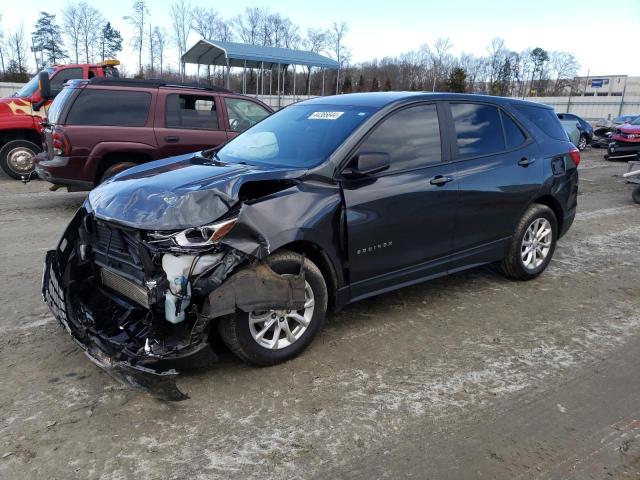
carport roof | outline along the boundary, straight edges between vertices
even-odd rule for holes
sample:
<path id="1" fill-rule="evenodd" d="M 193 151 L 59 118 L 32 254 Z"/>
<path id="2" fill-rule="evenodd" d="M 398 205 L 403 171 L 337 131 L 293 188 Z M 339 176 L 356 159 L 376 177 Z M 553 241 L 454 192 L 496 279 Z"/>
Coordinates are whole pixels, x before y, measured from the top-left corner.
<path id="1" fill-rule="evenodd" d="M 338 62 L 317 53 L 307 51 L 230 42 L 216 41 L 201 39 L 182 56 L 182 61 L 186 63 L 206 65 L 220 65 L 225 66 L 259 68 L 264 62 L 264 66 L 270 68 L 276 64 L 289 65 L 300 65 L 333 69 L 338 69 Z"/>

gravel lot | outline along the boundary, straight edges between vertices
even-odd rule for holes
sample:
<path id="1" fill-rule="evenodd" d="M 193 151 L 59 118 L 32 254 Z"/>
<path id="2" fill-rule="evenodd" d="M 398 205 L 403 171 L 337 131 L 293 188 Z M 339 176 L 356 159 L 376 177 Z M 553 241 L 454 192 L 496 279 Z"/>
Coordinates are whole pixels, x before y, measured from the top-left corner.
<path id="1" fill-rule="evenodd" d="M 52 479 L 369 478 L 640 479 L 640 255 L 640 207 L 631 202 L 631 189 L 616 175 L 626 170 L 626 163 L 605 163 L 600 150 L 583 153 L 579 213 L 572 229 L 561 241 L 551 266 L 539 279 L 526 283 L 509 282 L 490 268 L 478 269 L 360 302 L 331 317 L 322 333 L 304 355 L 286 364 L 269 368 L 250 367 L 229 356 L 213 368 L 183 376 L 178 383 L 192 398 L 182 403 L 162 403 L 139 391 L 124 388 L 90 363 L 53 319 L 39 297 L 41 264 L 45 251 L 53 246 L 85 194 L 50 192 L 44 181 L 24 185 L 0 177 L 0 329 L 0 367 L 3 373 L 0 394 L 0 478 L 43 478 Z"/>

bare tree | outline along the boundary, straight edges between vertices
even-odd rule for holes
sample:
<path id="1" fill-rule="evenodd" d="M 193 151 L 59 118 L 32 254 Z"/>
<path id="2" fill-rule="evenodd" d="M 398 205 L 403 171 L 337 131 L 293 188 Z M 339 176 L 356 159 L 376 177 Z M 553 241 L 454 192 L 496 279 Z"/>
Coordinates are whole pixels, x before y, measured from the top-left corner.
<path id="1" fill-rule="evenodd" d="M 159 67 L 159 74 L 162 78 L 163 73 L 164 53 L 166 46 L 166 39 L 167 35 L 165 30 L 160 28 L 157 25 L 153 30 L 154 41 L 157 51 Z"/>
<path id="2" fill-rule="evenodd" d="M 234 20 L 235 27 L 239 37 L 242 42 L 254 45 L 261 43 L 264 45 L 267 39 L 270 35 L 269 33 L 265 34 L 264 30 L 266 23 L 263 19 L 268 15 L 268 11 L 257 7 L 247 7 L 242 14 L 237 15 Z"/>
<path id="3" fill-rule="evenodd" d="M 347 50 L 343 42 L 343 40 L 349 30 L 348 25 L 344 22 L 338 23 L 334 22 L 330 30 L 330 34 L 332 49 L 338 63 L 338 69 L 336 77 L 336 93 L 339 93 L 340 75 L 342 68 L 348 59 L 348 55 Z"/>
<path id="4" fill-rule="evenodd" d="M 5 63 L 5 56 L 4 49 L 5 51 L 4 37 L 4 33 L 1 24 L 2 16 L 0 13 L 0 67 L 2 72 L 2 76 L 6 74 Z"/>
<path id="5" fill-rule="evenodd" d="M 433 78 L 432 91 L 435 91 L 437 82 L 444 81 L 447 79 L 452 62 L 451 56 L 448 52 L 453 46 L 449 38 L 443 38 L 441 37 L 437 39 L 431 52 L 431 57 L 433 73 Z"/>
<path id="6" fill-rule="evenodd" d="M 68 39 L 73 51 L 73 58 L 75 63 L 79 63 L 80 39 L 81 22 L 80 18 L 79 7 L 78 3 L 70 3 L 62 10 L 63 20 L 63 30 Z"/>
<path id="7" fill-rule="evenodd" d="M 316 53 L 320 53 L 327 49 L 329 37 L 328 32 L 320 29 L 309 28 L 307 31 L 306 37 L 303 41 L 303 48 L 308 51 Z M 306 75 L 305 76 L 306 88 L 309 89 L 311 76 L 311 71 L 312 67 L 308 66 Z"/>
<path id="8" fill-rule="evenodd" d="M 9 59 L 8 72 L 11 76 L 11 80 L 16 81 L 27 81 L 27 53 L 28 55 L 27 41 L 25 37 L 24 26 L 21 22 L 17 27 L 15 31 L 8 30 L 7 44 L 9 55 Z"/>
<path id="9" fill-rule="evenodd" d="M 183 77 L 185 73 L 184 64 L 182 61 L 182 57 L 186 51 L 188 37 L 191 30 L 192 22 L 192 11 L 190 2 L 187 0 L 178 0 L 171 5 L 170 12 L 172 19 L 172 24 L 174 37 L 173 38 L 175 44 L 178 49 L 178 59 L 180 67 L 180 72 Z"/>
<path id="10" fill-rule="evenodd" d="M 211 8 L 207 9 L 200 7 L 195 7 L 193 10 L 192 23 L 191 29 L 204 39 L 209 40 L 216 40 L 220 20 L 218 12 Z M 207 65 L 207 82 L 211 83 L 211 65 Z"/>
<path id="11" fill-rule="evenodd" d="M 132 15 L 122 17 L 134 28 L 135 33 L 131 40 L 131 45 L 138 50 L 138 75 L 142 77 L 143 73 L 142 56 L 144 44 L 145 27 L 145 23 L 149 14 L 149 11 L 145 0 L 136 0 L 133 4 L 133 10 Z"/>
<path id="12" fill-rule="evenodd" d="M 572 85 L 573 78 L 577 75 L 579 68 L 579 64 L 573 54 L 566 52 L 561 52 L 555 51 L 550 53 L 550 66 L 555 78 L 553 89 L 551 93 L 553 95 L 561 95 L 566 88 Z"/>
<path id="13" fill-rule="evenodd" d="M 95 8 L 84 1 L 80 1 L 77 5 L 78 19 L 78 35 L 84 50 L 86 64 L 92 61 L 94 47 L 99 43 L 100 32 L 103 26 L 104 19 L 101 13 Z"/>
<path id="14" fill-rule="evenodd" d="M 149 56 L 149 73 L 153 76 L 155 73 L 156 54 L 156 48 L 155 50 L 156 42 L 156 37 L 154 32 L 154 28 L 151 23 L 149 23 L 146 41 L 147 48 Z"/>

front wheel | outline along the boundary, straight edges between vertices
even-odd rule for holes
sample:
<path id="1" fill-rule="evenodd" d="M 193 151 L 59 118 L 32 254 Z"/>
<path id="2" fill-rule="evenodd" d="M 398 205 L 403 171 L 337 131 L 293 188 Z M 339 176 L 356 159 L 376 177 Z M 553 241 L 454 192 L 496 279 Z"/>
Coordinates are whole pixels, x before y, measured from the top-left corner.
<path id="1" fill-rule="evenodd" d="M 13 140 L 5 144 L 0 150 L 0 166 L 5 173 L 12 178 L 20 180 L 22 176 L 27 176 L 33 172 L 35 167 L 34 160 L 35 156 L 42 151 L 40 147 L 34 143 L 26 140 Z"/>
<path id="2" fill-rule="evenodd" d="M 587 139 L 586 135 L 580 135 L 580 136 L 577 148 L 581 151 L 585 150 L 587 146 Z"/>
<path id="3" fill-rule="evenodd" d="M 516 226 L 507 254 L 501 264 L 501 270 L 508 277 L 520 280 L 530 280 L 541 274 L 549 264 L 555 250 L 558 233 L 557 219 L 553 211 L 549 207 L 539 204 L 533 204 L 526 211 Z"/>
<path id="4" fill-rule="evenodd" d="M 257 311 L 248 313 L 239 311 L 234 315 L 220 319 L 219 329 L 222 339 L 232 352 L 245 361 L 259 365 L 272 365 L 286 361 L 300 354 L 311 342 L 320 330 L 326 317 L 328 294 L 325 280 L 317 266 L 308 259 L 289 251 L 280 251 L 265 259 L 272 270 L 281 275 L 298 274 L 300 270 L 300 262 L 304 258 L 302 267 L 305 275 L 305 304 L 301 310 L 279 310 Z"/>

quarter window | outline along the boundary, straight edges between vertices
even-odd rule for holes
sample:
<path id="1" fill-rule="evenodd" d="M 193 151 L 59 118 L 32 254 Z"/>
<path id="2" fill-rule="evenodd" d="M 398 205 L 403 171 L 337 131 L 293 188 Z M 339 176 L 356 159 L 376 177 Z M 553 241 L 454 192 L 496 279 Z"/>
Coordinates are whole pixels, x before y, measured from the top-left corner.
<path id="1" fill-rule="evenodd" d="M 503 123 L 505 134 L 507 146 L 508 149 L 516 148 L 525 142 L 526 136 L 518 125 L 512 120 L 510 116 L 503 112 L 501 112 L 501 115 Z"/>
<path id="2" fill-rule="evenodd" d="M 225 98 L 225 102 L 227 109 L 229 120 L 230 130 L 236 132 L 241 132 L 249 128 L 268 116 L 270 112 L 258 104 L 251 101 L 233 98 Z"/>
<path id="3" fill-rule="evenodd" d="M 487 105 L 459 103 L 453 103 L 451 107 L 456 133 L 459 158 L 465 158 L 493 154 L 505 150 L 505 145 L 502 127 L 497 107 Z"/>
<path id="4" fill-rule="evenodd" d="M 390 167 L 388 171 L 399 171 L 441 162 L 441 149 L 439 123 L 436 105 L 421 105 L 404 109 L 391 115 L 380 124 L 363 143 L 360 152 L 377 153 L 387 153 L 390 157 Z"/>
<path id="5" fill-rule="evenodd" d="M 190 95 L 171 94 L 167 97 L 166 110 L 166 128 L 178 128 L 208 130 L 219 130 L 218 114 L 216 108 L 214 97 L 205 97 Z"/>
<path id="6" fill-rule="evenodd" d="M 66 123 L 72 125 L 117 126 L 143 127 L 147 120 L 151 98 L 151 94 L 147 92 L 142 92 L 88 89 L 84 89 L 73 104 L 68 115 Z"/>

